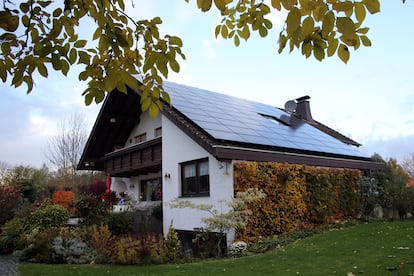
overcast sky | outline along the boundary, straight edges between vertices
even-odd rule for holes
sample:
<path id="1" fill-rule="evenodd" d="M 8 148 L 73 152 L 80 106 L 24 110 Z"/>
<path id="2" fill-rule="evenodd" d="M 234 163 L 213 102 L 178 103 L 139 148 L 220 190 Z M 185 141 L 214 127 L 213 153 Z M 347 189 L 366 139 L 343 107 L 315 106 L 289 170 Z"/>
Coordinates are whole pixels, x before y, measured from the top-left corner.
<path id="1" fill-rule="evenodd" d="M 360 150 L 369 155 L 378 153 L 385 158 L 396 158 L 400 160 L 414 152 L 414 83 L 413 76 L 414 55 L 413 51 L 414 1 L 407 2 L 382 0 L 381 13 L 368 17 L 365 24 L 371 28 L 368 35 L 372 42 L 372 47 L 362 47 L 355 52 L 351 51 L 351 60 L 345 65 L 336 56 L 320 62 L 311 57 L 307 60 L 297 51 L 278 54 L 277 38 L 282 26 L 284 14 L 271 16 L 275 27 L 264 40 L 254 34 L 247 43 L 243 42 L 236 48 L 233 42 L 214 38 L 214 29 L 219 19 L 215 13 L 204 14 L 195 8 L 195 0 L 189 5 L 183 0 L 135 1 L 135 8 L 130 10 L 133 18 L 140 19 L 161 16 L 164 22 L 161 32 L 179 36 L 184 40 L 183 50 L 187 59 L 181 62 L 181 73 L 169 75 L 169 80 L 201 88 L 282 107 L 286 101 L 309 94 L 313 118 L 363 144 Z M 15 165 L 19 164 L 41 166 L 46 160 L 44 153 L 48 139 L 56 135 L 63 120 L 75 113 L 82 113 L 86 120 L 88 133 L 93 125 L 100 106 L 95 104 L 85 107 L 81 94 L 87 84 L 78 81 L 79 68 L 73 68 L 67 77 L 52 72 L 47 80 L 38 78 L 31 94 L 26 96 L 24 89 L 16 89 L 0 82 L 0 161 Z"/>

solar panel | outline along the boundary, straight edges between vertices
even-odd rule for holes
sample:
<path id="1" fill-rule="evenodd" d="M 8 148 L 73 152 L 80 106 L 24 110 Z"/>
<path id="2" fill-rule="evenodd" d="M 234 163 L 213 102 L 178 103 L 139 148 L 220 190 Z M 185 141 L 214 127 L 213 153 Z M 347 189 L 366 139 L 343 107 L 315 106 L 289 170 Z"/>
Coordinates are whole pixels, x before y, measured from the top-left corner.
<path id="1" fill-rule="evenodd" d="M 270 146 L 280 147 L 290 149 L 310 151 L 351 156 L 366 157 L 356 147 L 348 145 L 329 135 L 307 123 L 275 107 L 261 103 L 250 101 L 235 97 L 210 91 L 165 81 L 164 88 L 170 95 L 172 105 L 195 123 L 206 131 L 216 139 Z"/>

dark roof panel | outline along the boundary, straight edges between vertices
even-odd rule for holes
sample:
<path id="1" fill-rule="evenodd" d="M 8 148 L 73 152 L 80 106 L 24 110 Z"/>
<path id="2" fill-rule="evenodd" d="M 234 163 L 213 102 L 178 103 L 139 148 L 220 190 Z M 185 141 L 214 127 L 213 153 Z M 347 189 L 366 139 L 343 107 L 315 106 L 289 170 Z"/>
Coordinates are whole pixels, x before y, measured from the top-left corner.
<path id="1" fill-rule="evenodd" d="M 169 94 L 174 107 L 215 139 L 239 143 L 244 143 L 290 149 L 294 151 L 303 151 L 318 152 L 323 154 L 348 156 L 366 158 L 367 156 L 363 154 L 355 147 L 335 138 L 323 131 L 273 106 L 247 100 L 201 89 L 164 81 L 164 88 Z"/>

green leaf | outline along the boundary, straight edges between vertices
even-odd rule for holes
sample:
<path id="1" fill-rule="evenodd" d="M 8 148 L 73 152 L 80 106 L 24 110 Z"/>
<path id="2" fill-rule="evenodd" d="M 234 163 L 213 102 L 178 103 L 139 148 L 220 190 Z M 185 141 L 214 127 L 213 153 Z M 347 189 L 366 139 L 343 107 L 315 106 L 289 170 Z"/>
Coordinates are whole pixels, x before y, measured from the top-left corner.
<path id="1" fill-rule="evenodd" d="M 180 66 L 178 62 L 174 59 L 173 59 L 169 61 L 169 64 L 171 68 L 174 72 L 178 73 L 180 69 Z"/>
<path id="2" fill-rule="evenodd" d="M 116 88 L 120 75 L 117 73 L 108 72 L 107 76 L 105 77 L 103 81 L 105 89 L 107 92 L 111 92 L 112 91 Z"/>
<path id="3" fill-rule="evenodd" d="M 95 40 L 99 38 L 102 34 L 102 28 L 97 28 L 94 33 L 92 39 Z"/>
<path id="4" fill-rule="evenodd" d="M 324 17 L 322 24 L 322 37 L 326 39 L 333 30 L 334 25 L 335 21 L 335 16 L 333 12 L 331 11 L 329 11 Z"/>
<path id="5" fill-rule="evenodd" d="M 214 2 L 217 8 L 221 11 L 225 11 L 226 7 L 226 4 L 232 1 L 220 0 L 214 0 Z"/>
<path id="6" fill-rule="evenodd" d="M 70 67 L 68 62 L 67 61 L 62 59 L 61 62 L 61 68 L 62 72 L 66 77 L 69 70 Z"/>
<path id="7" fill-rule="evenodd" d="M 54 17 L 58 17 L 61 16 L 62 12 L 62 9 L 60 8 L 58 8 L 53 11 L 53 15 Z"/>
<path id="8" fill-rule="evenodd" d="M 337 20 L 336 25 L 339 32 L 342 33 L 345 39 L 355 39 L 356 35 L 356 30 L 354 22 L 350 18 L 346 17 L 338 17 Z"/>
<path id="9" fill-rule="evenodd" d="M 87 92 L 88 90 L 89 89 L 85 90 L 83 94 L 87 93 L 87 94 L 85 96 L 85 105 L 89 106 L 92 102 L 94 97 L 93 96 L 91 93 L 88 93 Z"/>
<path id="10" fill-rule="evenodd" d="M 370 13 L 373 14 L 380 12 L 380 4 L 379 0 L 362 0 L 362 2 Z"/>
<path id="11" fill-rule="evenodd" d="M 324 59 L 325 53 L 323 48 L 318 47 L 314 47 L 313 50 L 314 57 L 319 61 L 322 61 Z"/>
<path id="12" fill-rule="evenodd" d="M 79 48 L 83 48 L 87 43 L 87 41 L 85 40 L 79 40 L 74 43 L 74 47 Z"/>
<path id="13" fill-rule="evenodd" d="M 305 18 L 302 24 L 302 33 L 304 37 L 306 37 L 313 33 L 314 29 L 314 21 L 312 17 L 310 16 L 309 16 Z"/>
<path id="14" fill-rule="evenodd" d="M 300 26 L 301 14 L 298 8 L 294 7 L 290 10 L 286 20 L 287 26 L 287 32 L 289 35 L 294 33 L 299 27 Z"/>
<path id="15" fill-rule="evenodd" d="M 12 15 L 11 11 L 7 10 L 1 10 L 0 13 L 0 28 L 4 29 L 5 31 L 12 32 L 16 31 L 18 27 L 19 23 L 19 17 L 14 15 Z"/>
<path id="16" fill-rule="evenodd" d="M 77 57 L 77 52 L 75 48 L 73 48 L 70 50 L 69 57 L 69 61 L 72 66 L 76 61 Z"/>
<path id="17" fill-rule="evenodd" d="M 53 68 L 58 71 L 61 70 L 62 66 L 62 61 L 61 63 L 60 56 L 57 54 L 53 53 L 52 55 L 52 59 L 51 60 Z"/>
<path id="18" fill-rule="evenodd" d="M 45 78 L 49 77 L 48 76 L 48 72 L 47 68 L 44 64 L 44 63 L 39 61 L 38 63 L 37 61 L 37 69 L 40 75 L 44 77 Z"/>
<path id="19" fill-rule="evenodd" d="M 178 47 L 182 47 L 183 45 L 181 38 L 180 38 L 176 36 L 171 36 L 169 39 L 170 46 L 171 45 L 177 45 Z"/>
<path id="20" fill-rule="evenodd" d="M 304 42 L 302 45 L 302 54 L 306 56 L 307 59 L 311 54 L 313 47 L 311 43 L 309 42 Z"/>
<path id="21" fill-rule="evenodd" d="M 347 46 L 341 43 L 339 46 L 338 51 L 338 57 L 345 63 L 347 63 L 350 57 L 350 55 L 349 50 Z"/>

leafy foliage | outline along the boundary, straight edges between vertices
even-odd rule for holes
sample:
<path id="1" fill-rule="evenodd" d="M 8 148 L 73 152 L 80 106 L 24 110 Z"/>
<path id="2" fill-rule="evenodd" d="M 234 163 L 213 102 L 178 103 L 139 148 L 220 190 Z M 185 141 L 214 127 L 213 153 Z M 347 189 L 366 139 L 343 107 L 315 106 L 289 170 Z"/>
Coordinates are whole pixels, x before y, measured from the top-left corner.
<path id="1" fill-rule="evenodd" d="M 73 192 L 71 191 L 60 190 L 55 192 L 54 191 L 52 198 L 52 203 L 55 204 L 60 205 L 64 207 L 69 210 L 72 206 L 74 201 L 75 196 Z"/>
<path id="2" fill-rule="evenodd" d="M 250 188 L 260 188 L 267 196 L 263 201 L 250 203 L 247 207 L 253 213 L 246 227 L 237 229 L 236 239 L 248 241 L 251 237 L 270 236 L 313 226 L 315 224 L 323 224 L 338 218 L 354 217 L 359 210 L 359 197 L 358 182 L 361 172 L 354 170 L 324 169 L 307 166 L 285 164 L 269 162 L 238 162 L 234 164 L 235 178 L 235 191 L 243 191 Z"/>
<path id="3" fill-rule="evenodd" d="M 159 17 L 148 20 L 135 20 L 125 13 L 125 4 L 123 0 L 110 0 L 106 1 L 82 0 L 62 1 L 60 6 L 53 5 L 53 1 L 37 0 L 21 1 L 18 6 L 11 1 L 4 1 L 4 8 L 0 12 L 0 34 L 1 44 L 0 67 L 0 77 L 4 83 L 11 78 L 11 84 L 16 87 L 26 83 L 28 94 L 33 88 L 33 75 L 36 71 L 40 76 L 47 78 L 49 74 L 48 68 L 60 72 L 66 76 L 73 65 L 80 65 L 84 68 L 79 75 L 79 80 L 88 82 L 88 87 L 84 92 L 85 102 L 88 106 L 92 101 L 101 102 L 106 93 L 115 89 L 127 94 L 127 86 L 135 90 L 142 89 L 142 105 L 143 111 L 149 109 L 151 116 L 156 116 L 158 110 L 162 107 L 161 98 L 169 102 L 169 98 L 162 88 L 162 77 L 167 78 L 169 70 L 178 72 L 180 67 L 177 61 L 178 56 L 184 59 L 185 57 L 181 50 L 182 42 L 179 37 L 169 35 L 161 36 L 157 27 L 163 22 Z M 90 39 L 83 39 L 78 36 L 81 21 L 88 16 L 97 26 Z M 142 85 L 131 75 L 142 74 Z"/>
<path id="4" fill-rule="evenodd" d="M 1 44 L 0 65 L 0 79 L 4 82 L 8 81 L 16 87 L 26 84 L 28 93 L 33 89 L 35 73 L 47 79 L 51 68 L 66 76 L 72 66 L 78 65 L 83 68 L 78 77 L 82 81 L 88 81 L 88 86 L 83 94 L 87 105 L 94 101 L 101 102 L 107 93 L 116 90 L 126 94 L 129 88 L 142 91 L 141 102 L 142 111 L 149 110 L 150 116 L 155 117 L 163 105 L 162 100 L 169 104 L 169 95 L 164 91 L 162 83 L 170 71 L 179 72 L 180 68 L 178 58 L 186 59 L 181 49 L 184 44 L 179 37 L 170 35 L 161 36 L 159 30 L 162 20 L 158 17 L 148 20 L 135 20 L 126 12 L 124 0 L 110 0 L 106 1 L 86 0 L 60 1 L 60 5 L 46 0 L 27 0 L 15 5 L 13 0 L 6 0 L 0 13 L 0 40 Z M 248 40 L 252 32 L 256 32 L 262 37 L 267 36 L 273 25 L 269 18 L 272 12 L 288 11 L 283 29 L 279 35 L 279 53 L 288 47 L 291 52 L 296 48 L 306 57 L 313 55 L 318 61 L 336 54 L 345 63 L 350 59 L 350 49 L 358 49 L 361 45 L 370 46 L 371 42 L 367 36 L 369 29 L 363 25 L 367 14 L 374 14 L 380 11 L 379 0 L 344 1 L 340 0 L 282 0 L 262 1 L 240 0 L 197 0 L 197 7 L 206 13 L 214 8 L 220 12 L 222 19 L 215 29 L 215 36 L 233 40 L 237 47 L 242 39 Z M 88 38 L 79 37 L 79 30 L 86 18 L 90 18 L 96 27 Z M 133 75 L 139 74 L 143 77 L 139 82 Z"/>
<path id="5" fill-rule="evenodd" d="M 28 217 L 24 219 L 24 225 L 25 231 L 29 231 L 31 229 L 37 229 L 40 231 L 51 228 L 63 226 L 68 221 L 69 217 L 68 212 L 66 208 L 60 205 L 52 205 L 46 204 L 41 206 L 34 211 L 30 213 Z"/>
<path id="6" fill-rule="evenodd" d="M 175 230 L 172 225 L 170 225 L 168 230 L 166 239 L 168 251 L 167 256 L 168 259 L 172 261 L 176 259 L 178 256 L 180 252 L 181 243 L 179 241 L 177 232 Z"/>
<path id="7" fill-rule="evenodd" d="M 19 188 L 15 186 L 4 185 L 0 185 L 0 225 L 2 225 L 13 217 L 15 213 L 22 203 L 22 195 Z"/>
<path id="8" fill-rule="evenodd" d="M 88 245 L 84 242 L 76 238 L 72 237 L 68 239 L 65 239 L 58 235 L 53 241 L 53 247 L 54 251 L 53 256 L 54 260 L 59 263 L 80 264 L 89 263 L 92 259 Z"/>
<path id="9" fill-rule="evenodd" d="M 272 12 L 286 10 L 288 11 L 283 30 L 279 33 L 279 54 L 288 46 L 290 53 L 295 48 L 299 49 L 306 58 L 312 55 L 320 61 L 337 53 L 338 57 L 346 64 L 350 57 L 349 48 L 357 49 L 362 45 L 371 47 L 371 42 L 366 35 L 369 29 L 363 25 L 367 13 L 374 14 L 380 11 L 380 5 L 379 0 L 346 1 L 334 0 L 319 1 L 311 0 L 272 0 L 269 4 L 263 1 L 256 1 L 242 0 L 238 1 L 224 0 L 214 0 L 215 6 L 221 13 L 223 18 L 220 24 L 216 26 L 215 33 L 216 37 L 220 36 L 226 39 L 233 39 L 235 45 L 239 46 L 241 39 L 248 40 L 252 32 L 257 32 L 262 37 L 266 37 L 273 26 L 271 21 L 267 18 Z M 204 13 L 212 9 L 212 0 L 198 0 L 197 5 Z"/>
<path id="10" fill-rule="evenodd" d="M 108 208 L 106 204 L 102 200 L 100 196 L 96 196 L 92 194 L 85 194 L 78 196 L 74 203 L 75 210 L 77 215 L 83 219 L 86 224 L 91 225 L 95 223 L 99 223 L 105 216 L 108 212 Z"/>
<path id="11" fill-rule="evenodd" d="M 104 220 L 106 225 L 108 225 L 109 230 L 112 234 L 116 235 L 125 234 L 132 232 L 133 228 L 133 218 L 131 213 L 123 212 L 119 213 L 111 213 L 106 216 Z"/>

